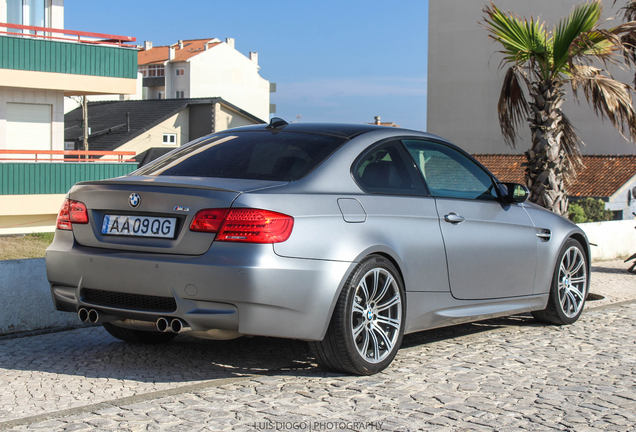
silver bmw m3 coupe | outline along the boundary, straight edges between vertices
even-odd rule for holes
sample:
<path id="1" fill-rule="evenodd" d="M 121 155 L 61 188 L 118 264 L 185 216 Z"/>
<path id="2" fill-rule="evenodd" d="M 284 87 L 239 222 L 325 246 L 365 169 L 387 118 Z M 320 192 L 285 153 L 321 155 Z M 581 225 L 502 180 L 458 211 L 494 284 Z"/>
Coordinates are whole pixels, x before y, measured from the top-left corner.
<path id="1" fill-rule="evenodd" d="M 136 343 L 163 343 L 184 332 L 201 338 L 224 339 L 254 335 L 307 340 L 321 367 L 353 374 L 373 374 L 386 368 L 395 357 L 405 333 L 531 311 L 538 321 L 560 325 L 574 323 L 582 312 L 589 285 L 590 246 L 584 233 L 569 221 L 525 201 L 529 192 L 524 186 L 501 182 L 468 154 L 440 137 L 421 132 L 368 125 L 318 124 L 289 124 L 276 118 L 268 125 L 232 129 L 204 137 L 178 148 L 123 178 L 79 183 L 70 190 L 58 216 L 55 238 L 46 255 L 47 272 L 56 309 L 79 314 L 80 320 L 101 323 L 113 337 Z"/>

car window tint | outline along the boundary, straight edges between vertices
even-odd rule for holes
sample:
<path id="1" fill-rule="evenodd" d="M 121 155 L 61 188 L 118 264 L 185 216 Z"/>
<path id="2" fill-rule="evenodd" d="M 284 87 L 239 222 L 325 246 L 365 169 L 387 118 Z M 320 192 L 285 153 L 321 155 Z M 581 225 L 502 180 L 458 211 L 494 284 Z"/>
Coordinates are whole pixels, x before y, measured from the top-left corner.
<path id="1" fill-rule="evenodd" d="M 370 192 L 383 193 L 412 193 L 416 192 L 416 186 L 407 169 L 407 167 L 396 144 L 392 143 L 393 144 L 383 145 L 375 149 L 365 156 L 358 162 L 354 171 L 354 176 L 362 188 Z"/>
<path id="2" fill-rule="evenodd" d="M 416 140 L 404 140 L 403 143 L 419 169 L 427 185 L 432 196 L 439 197 L 470 199 L 497 200 L 497 195 L 490 175 L 471 159 L 465 155 L 450 147 L 438 143 Z"/>
<path id="3" fill-rule="evenodd" d="M 345 142 L 344 138 L 323 135 L 281 132 L 274 134 L 268 131 L 262 132 L 239 132 L 231 134 L 222 134 L 195 141 L 171 152 L 132 174 L 137 175 L 210 177 L 282 181 L 292 181 L 302 178 L 319 165 Z"/>

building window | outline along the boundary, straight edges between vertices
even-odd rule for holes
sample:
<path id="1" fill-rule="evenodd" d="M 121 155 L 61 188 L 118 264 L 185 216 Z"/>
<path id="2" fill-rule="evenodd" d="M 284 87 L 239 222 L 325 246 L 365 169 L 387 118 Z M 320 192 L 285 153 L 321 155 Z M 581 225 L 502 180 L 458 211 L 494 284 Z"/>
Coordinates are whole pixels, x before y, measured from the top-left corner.
<path id="1" fill-rule="evenodd" d="M 176 145 L 176 136 L 178 135 L 174 134 L 165 133 L 163 134 L 162 143 L 164 145 L 172 146 Z"/>
<path id="2" fill-rule="evenodd" d="M 157 94 L 157 99 L 165 99 L 164 92 L 165 91 L 158 91 Z"/>
<path id="3" fill-rule="evenodd" d="M 181 99 L 185 98 L 185 92 L 182 90 L 179 90 L 175 91 L 175 98 L 177 99 Z"/>
<path id="4" fill-rule="evenodd" d="M 181 76 L 185 75 L 185 69 L 183 68 L 178 68 L 175 70 L 176 76 Z"/>
<path id="5" fill-rule="evenodd" d="M 147 77 L 148 72 L 147 67 L 139 67 L 138 70 L 142 75 L 143 77 Z"/>
<path id="6" fill-rule="evenodd" d="M 50 27 L 50 21 L 49 15 L 50 9 L 50 0 L 7 0 L 6 6 L 7 10 L 7 22 L 13 24 L 42 27 Z M 12 29 L 11 32 L 21 32 L 20 30 Z M 25 33 L 30 34 L 36 33 L 31 31 L 25 31 Z"/>
<path id="7" fill-rule="evenodd" d="M 161 77 L 165 76 L 165 69 L 164 65 L 148 65 L 147 68 L 149 77 Z"/>

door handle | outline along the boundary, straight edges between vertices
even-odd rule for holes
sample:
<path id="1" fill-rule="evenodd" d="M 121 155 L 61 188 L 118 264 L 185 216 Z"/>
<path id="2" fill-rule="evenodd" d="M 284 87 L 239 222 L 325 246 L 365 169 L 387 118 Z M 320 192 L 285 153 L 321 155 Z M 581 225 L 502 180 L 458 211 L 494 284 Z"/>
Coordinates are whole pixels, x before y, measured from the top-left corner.
<path id="1" fill-rule="evenodd" d="M 454 224 L 458 224 L 466 220 L 465 219 L 465 218 L 453 212 L 450 213 L 444 216 L 445 221 Z"/>

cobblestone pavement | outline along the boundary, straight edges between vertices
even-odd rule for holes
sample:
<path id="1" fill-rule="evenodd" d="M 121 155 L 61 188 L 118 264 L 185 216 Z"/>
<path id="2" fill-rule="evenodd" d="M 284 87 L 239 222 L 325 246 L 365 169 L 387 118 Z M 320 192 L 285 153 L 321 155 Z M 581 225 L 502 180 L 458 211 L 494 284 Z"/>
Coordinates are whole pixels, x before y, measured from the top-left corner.
<path id="1" fill-rule="evenodd" d="M 369 377 L 351 377 L 318 370 L 303 342 L 266 338 L 245 338 L 232 341 L 204 341 L 181 336 L 165 346 L 136 346 L 117 341 L 97 327 L 18 338 L 0 338 L 0 430 L 76 431 L 305 430 L 485 430 L 577 430 L 636 431 L 636 302 L 636 276 L 627 274 L 621 261 L 594 263 L 591 293 L 605 298 L 589 302 L 585 313 L 575 325 L 561 327 L 538 325 L 528 316 L 517 316 L 407 335 L 395 361 L 384 373 Z"/>

